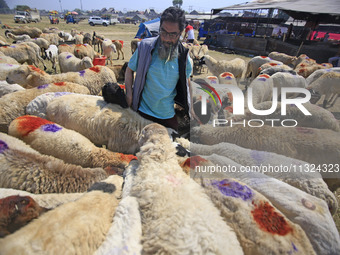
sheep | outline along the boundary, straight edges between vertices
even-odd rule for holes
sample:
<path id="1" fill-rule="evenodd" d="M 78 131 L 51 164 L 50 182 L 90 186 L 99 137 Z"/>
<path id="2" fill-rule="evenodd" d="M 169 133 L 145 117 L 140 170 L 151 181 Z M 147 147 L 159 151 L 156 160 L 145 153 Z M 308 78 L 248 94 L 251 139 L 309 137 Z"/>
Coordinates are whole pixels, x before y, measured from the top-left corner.
<path id="1" fill-rule="evenodd" d="M 273 81 L 273 86 L 278 89 L 278 97 L 280 97 L 281 93 L 281 88 L 291 87 L 296 88 L 306 88 L 307 86 L 305 78 L 302 77 L 298 75 L 288 72 L 277 72 L 270 77 Z M 290 95 L 288 96 L 290 97 L 295 97 L 299 95 L 295 93 Z"/>
<path id="2" fill-rule="evenodd" d="M 241 182 L 231 178 L 217 179 L 212 179 L 198 179 L 197 182 L 202 185 L 206 193 L 221 212 L 222 217 L 229 223 L 235 231 L 245 254 L 249 255 L 260 254 L 289 254 L 293 253 L 300 254 L 316 254 L 309 240 L 305 233 L 299 225 L 292 222 L 270 203 L 271 202 L 258 192 Z"/>
<path id="3" fill-rule="evenodd" d="M 16 91 L 25 90 L 23 87 L 17 84 L 9 84 L 5 81 L 0 81 L 0 98 L 5 95 L 8 94 L 12 93 Z"/>
<path id="4" fill-rule="evenodd" d="M 58 45 L 64 42 L 64 40 L 57 35 L 59 34 L 53 33 L 42 33 L 39 37 L 44 39 L 48 41 L 51 44 Z"/>
<path id="5" fill-rule="evenodd" d="M 59 47 L 58 48 L 59 54 L 63 52 L 68 52 L 73 54 L 74 52 L 74 50 L 76 46 L 75 44 L 67 45 L 69 44 L 61 44 L 57 46 Z"/>
<path id="6" fill-rule="evenodd" d="M 257 56 L 255 57 L 254 57 L 248 62 L 247 67 L 245 74 L 245 78 L 249 78 L 251 82 L 253 80 L 254 80 L 256 76 L 258 76 L 260 70 L 259 69 L 263 64 L 271 62 L 276 64 L 280 65 L 284 64 L 282 62 L 273 60 L 268 57 L 262 56 Z"/>
<path id="7" fill-rule="evenodd" d="M 117 79 L 117 81 L 121 81 L 124 82 L 125 78 L 125 74 L 127 66 L 128 66 L 128 62 L 126 62 L 122 65 L 120 65 L 106 66 L 109 68 L 114 72 Z"/>
<path id="8" fill-rule="evenodd" d="M 193 155 L 210 155 L 215 154 L 226 157 L 245 167 L 249 167 L 249 169 L 259 169 L 263 166 L 273 167 L 288 166 L 292 165 L 297 167 L 306 165 L 309 163 L 274 153 L 264 151 L 252 150 L 241 147 L 234 144 L 224 142 L 213 145 L 208 145 L 191 143 L 187 147 L 183 142 L 183 138 L 180 140 L 175 140 L 186 148 L 188 148 Z M 310 172 L 295 172 L 293 171 L 288 173 L 282 172 L 269 172 L 264 172 L 265 175 L 278 179 L 303 191 L 324 200 L 328 205 L 329 210 L 333 214 L 337 211 L 338 205 L 337 201 L 333 193 L 329 190 L 327 185 L 322 179 L 321 174 L 317 172 L 312 173 Z"/>
<path id="9" fill-rule="evenodd" d="M 315 71 L 319 69 L 322 69 L 327 68 L 323 66 L 318 64 L 313 64 L 315 65 L 312 65 L 304 67 L 296 68 L 294 69 L 298 75 L 300 75 L 305 78 L 306 78 L 310 75 Z"/>
<path id="10" fill-rule="evenodd" d="M 266 115 L 258 115 L 254 114 L 247 109 L 244 116 L 236 117 L 238 122 L 239 121 L 244 119 L 248 120 L 255 119 L 262 120 L 264 123 L 266 119 L 271 119 L 276 121 L 264 124 L 279 126 L 286 119 L 292 119 L 296 121 L 298 127 L 308 127 L 320 129 L 328 129 L 340 132 L 339 122 L 330 111 L 308 102 L 308 103 L 303 104 L 303 107 L 312 114 L 307 116 L 295 105 L 291 104 L 286 105 L 286 115 L 281 115 L 281 103 L 278 101 L 276 109 L 273 113 Z M 271 108 L 274 103 L 271 101 L 261 102 L 254 107 L 258 110 L 267 110 Z M 234 118 L 233 121 L 237 121 Z"/>
<path id="11" fill-rule="evenodd" d="M 19 63 L 15 64 L 4 63 L 0 63 L 0 80 L 2 81 L 6 80 L 6 78 L 9 72 L 12 70 L 16 69 L 21 66 Z"/>
<path id="12" fill-rule="evenodd" d="M 82 59 L 85 57 L 87 57 L 91 58 L 92 61 L 94 58 L 99 56 L 99 54 L 94 51 L 93 47 L 87 44 L 76 44 L 74 50 L 74 55 L 79 58 Z"/>
<path id="13" fill-rule="evenodd" d="M 62 82 L 72 82 L 87 87 L 90 91 L 91 94 L 96 95 L 100 93 L 102 88 L 106 82 L 117 82 L 115 75 L 110 69 L 104 66 L 96 66 L 77 72 L 72 72 L 64 73 L 60 74 L 50 75 L 43 71 L 39 69 L 32 66 L 22 66 L 17 69 L 10 72 L 7 77 L 6 81 L 11 84 L 16 83 L 25 87 L 36 87 L 44 84 Z"/>
<path id="14" fill-rule="evenodd" d="M 120 53 L 121 51 L 122 56 L 122 60 L 124 60 L 123 44 L 123 41 L 121 40 L 112 40 L 113 44 L 116 46 L 116 50 L 118 54 L 117 60 L 118 58 L 119 60 Z"/>
<path id="15" fill-rule="evenodd" d="M 210 71 L 211 71 L 213 75 L 218 76 L 222 73 L 224 72 L 228 72 L 232 73 L 238 82 L 239 82 L 242 77 L 245 67 L 245 61 L 242 59 L 238 58 L 228 61 L 222 60 L 224 61 L 216 61 L 215 59 L 208 55 L 204 55 L 204 59 L 205 63 Z"/>
<path id="16" fill-rule="evenodd" d="M 59 54 L 58 59 L 59 64 L 61 73 L 72 72 L 80 71 L 86 69 L 93 67 L 93 64 L 91 58 L 87 57 L 85 57 L 82 59 L 80 59 L 76 57 L 71 53 L 67 52 L 63 52 Z"/>
<path id="17" fill-rule="evenodd" d="M 245 148 L 264 151 L 273 152 L 304 161 L 319 166 L 323 164 L 338 164 L 340 155 L 340 138 L 339 133 L 331 130 L 300 127 L 271 127 L 266 125 L 254 127 L 248 126 L 244 122 L 245 125 L 241 126 L 242 124 L 226 127 L 215 127 L 208 125 L 203 125 L 193 128 L 191 133 L 191 137 L 197 137 L 198 142 L 211 145 L 223 142 L 229 142 Z M 322 172 L 323 177 L 331 177 L 335 174 Z"/>
<path id="18" fill-rule="evenodd" d="M 193 68 L 196 72 L 200 72 L 202 71 L 202 67 L 203 65 L 201 59 L 205 56 L 203 55 L 207 55 L 209 50 L 207 45 L 192 45 L 194 46 L 190 47 L 189 54 L 191 58 L 193 61 Z"/>
<path id="19" fill-rule="evenodd" d="M 311 89 L 321 94 L 321 95 L 325 95 L 323 103 L 323 107 L 326 108 L 329 102 L 330 106 L 334 105 L 335 101 L 336 101 L 338 96 L 340 93 L 340 73 L 338 72 L 327 72 L 320 77 L 312 83 L 306 87 L 308 88 L 306 89 L 312 90 Z"/>
<path id="20" fill-rule="evenodd" d="M 38 205 L 44 208 L 49 209 L 53 209 L 63 204 L 74 201 L 80 198 L 85 193 L 55 193 L 39 194 L 35 194 L 21 190 L 4 188 L 0 188 L 0 198 L 19 195 L 20 196 L 28 196 L 38 203 Z"/>
<path id="21" fill-rule="evenodd" d="M 74 130 L 85 136 L 96 145 L 106 145 L 106 148 L 113 151 L 129 154 L 134 154 L 139 148 L 137 141 L 140 133 L 143 127 L 153 122 L 141 117 L 140 115 L 129 108 L 123 109 L 119 105 L 106 103 L 102 98 L 98 100 L 98 97 L 81 95 L 66 95 L 55 99 L 49 103 L 46 109 L 48 119 L 66 128 Z"/>
<path id="22" fill-rule="evenodd" d="M 312 65 L 316 63 L 316 61 L 315 60 L 310 58 L 305 54 L 301 54 L 297 59 L 295 63 L 295 64 L 294 68 L 299 67 L 302 65 L 303 66 Z"/>
<path id="23" fill-rule="evenodd" d="M 268 57 L 274 60 L 279 61 L 286 65 L 296 67 L 297 57 L 288 55 L 284 53 L 274 52 L 270 52 L 272 53 L 269 53 Z"/>
<path id="24" fill-rule="evenodd" d="M 0 63 L 11 64 L 19 64 L 19 62 L 13 58 L 9 56 L 7 56 L 2 52 L 0 50 Z"/>
<path id="25" fill-rule="evenodd" d="M 41 51 L 41 52 L 43 55 L 43 57 L 46 57 L 45 50 L 47 50 L 50 44 L 50 42 L 43 38 L 34 38 L 29 41 L 30 42 L 32 42 L 36 44 L 40 47 Z"/>
<path id="26" fill-rule="evenodd" d="M 84 36 L 83 43 L 86 44 L 90 44 L 88 45 L 92 46 L 92 37 L 90 33 L 85 33 Z"/>
<path id="27" fill-rule="evenodd" d="M 0 238 L 2 238 L 9 234 L 10 234 L 16 231 L 27 224 L 32 220 L 39 217 L 43 213 L 47 210 L 39 206 L 31 197 L 27 196 L 10 196 L 0 200 Z"/>
<path id="28" fill-rule="evenodd" d="M 15 35 L 21 35 L 25 34 L 30 36 L 32 38 L 36 38 L 41 36 L 42 32 L 39 28 L 34 27 L 22 26 L 21 27 L 10 29 L 5 31 L 5 35 L 8 39 L 8 33 L 11 33 Z"/>
<path id="29" fill-rule="evenodd" d="M 11 33 L 7 33 L 7 37 L 8 37 L 14 40 L 15 41 L 30 41 L 31 39 L 31 37 L 30 36 L 26 34 L 20 35 L 15 35 Z"/>
<path id="30" fill-rule="evenodd" d="M 125 155 L 121 153 L 115 153 L 102 148 L 97 147 L 85 137 L 75 131 L 64 128 L 57 124 L 35 116 L 26 115 L 17 118 L 10 123 L 8 130 L 8 134 L 18 138 L 29 144 L 32 148 L 43 154 L 53 156 L 62 160 L 67 163 L 83 166 L 82 167 L 111 169 L 122 176 L 124 170 L 132 159 L 136 159 L 136 157 L 132 155 Z M 53 130 L 48 129 L 48 126 L 53 126 Z"/>
<path id="31" fill-rule="evenodd" d="M 270 63 L 266 63 L 260 66 L 259 71 L 260 71 L 259 74 L 267 74 L 271 76 L 272 75 L 277 72 L 288 72 L 292 74 L 298 74 L 292 68 L 287 65 L 277 65 L 279 64 L 268 62 Z"/>
<path id="32" fill-rule="evenodd" d="M 9 46 L 9 43 L 8 43 L 6 38 L 0 35 L 0 46 Z"/>
<path id="33" fill-rule="evenodd" d="M 60 31 L 58 28 L 54 27 L 46 27 L 48 28 L 43 28 L 42 32 L 45 33 L 59 33 Z"/>
<path id="34" fill-rule="evenodd" d="M 307 85 L 309 85 L 319 78 L 320 77 L 325 73 L 330 72 L 340 72 L 340 67 L 336 67 L 334 68 L 320 69 L 315 71 L 310 75 L 306 78 Z"/>
<path id="35" fill-rule="evenodd" d="M 95 31 L 93 31 L 92 42 L 94 48 L 94 50 L 96 45 L 97 47 L 97 52 L 103 53 L 101 52 L 103 52 L 102 45 L 102 41 L 104 40 L 104 36 L 100 35 L 97 35 Z"/>
<path id="36" fill-rule="evenodd" d="M 66 91 L 78 93 L 89 94 L 89 90 L 85 87 L 77 84 L 66 82 L 59 83 L 45 84 L 36 88 L 29 89 L 18 91 L 5 95 L 0 98 L 0 132 L 7 132 L 10 122 L 16 118 L 20 116 L 25 115 L 25 109 L 28 104 L 36 97 L 47 92 L 53 92 L 60 91 L 58 92 Z"/>
<path id="37" fill-rule="evenodd" d="M 237 82 L 234 75 L 232 73 L 228 72 L 225 72 L 221 73 L 218 77 L 219 84 L 233 85 L 237 86 Z"/>
<path id="38" fill-rule="evenodd" d="M 106 60 L 107 64 L 109 60 L 110 61 L 110 65 L 112 65 L 112 52 L 117 53 L 116 46 L 110 39 L 104 39 L 102 43 L 103 55 L 107 58 Z"/>
<path id="39" fill-rule="evenodd" d="M 76 45 L 80 44 L 84 44 L 84 43 L 83 39 L 84 41 L 84 36 L 81 34 L 76 34 L 75 36 L 74 34 L 75 42 Z"/>
<path id="40" fill-rule="evenodd" d="M 137 50 L 138 46 L 138 43 L 142 40 L 138 38 L 136 39 L 132 39 L 131 42 L 131 52 L 133 56 L 134 52 Z"/>
<path id="41" fill-rule="evenodd" d="M 56 65 L 58 61 L 58 47 L 56 45 L 50 44 L 52 45 L 49 45 L 48 49 L 45 50 L 48 61 L 49 59 L 52 63 L 52 67 L 55 73 L 56 73 Z"/>
<path id="42" fill-rule="evenodd" d="M 32 46 L 32 45 L 28 43 L 22 44 L 16 45 L 12 45 L 8 47 L 6 46 L 0 47 L 0 52 L 2 52 L 6 55 L 13 58 L 21 64 L 25 63 L 26 61 L 29 65 L 33 64 L 38 67 L 38 62 L 41 61 L 46 71 L 46 67 L 41 57 L 40 56 L 40 48 L 35 44 L 33 44 L 39 48 L 39 52 L 37 52 L 37 49 Z"/>
<path id="43" fill-rule="evenodd" d="M 176 156 L 176 150 L 172 143 L 165 127 L 155 123 L 145 127 L 142 132 L 139 141 L 141 146 L 140 151 L 137 155 L 139 164 L 133 183 L 131 190 L 131 196 L 136 197 L 140 207 L 142 221 L 143 237 L 142 235 L 143 254 L 175 254 L 184 253 L 191 254 L 195 253 L 200 254 L 243 254 L 242 249 L 236 237 L 235 233 L 222 219 L 219 212 L 213 205 L 209 198 L 203 191 L 199 185 L 183 172 L 178 164 Z"/>
<path id="44" fill-rule="evenodd" d="M 6 138 L 8 135 L 0 133 L 1 150 L 0 157 L 1 168 L 0 173 L 0 187 L 18 189 L 38 194 L 39 193 L 66 193 L 84 192 L 94 183 L 107 178 L 110 171 L 106 172 L 103 168 L 83 168 L 79 166 L 64 163 L 62 160 L 50 156 L 27 152 L 27 147 L 31 149 L 29 145 L 21 146 L 23 145 L 12 141 L 8 142 Z M 53 124 L 51 124 L 49 128 L 54 129 Z"/>
<path id="45" fill-rule="evenodd" d="M 285 216 L 294 223 L 299 224 L 306 234 L 313 247 L 316 254 L 338 254 L 340 250 L 340 238 L 333 219 L 328 210 L 326 202 L 320 199 L 310 195 L 274 178 L 269 177 L 257 172 L 240 171 L 242 166 L 231 160 L 225 157 L 214 154 L 201 157 L 196 156 L 193 160 L 192 165 L 197 166 L 196 174 L 195 178 L 207 178 L 209 174 L 209 178 L 234 178 L 242 182 L 263 195 L 272 203 L 275 208 L 284 213 Z M 203 173 L 199 167 L 203 163 L 205 167 L 212 166 L 226 166 L 233 167 L 234 171 L 216 171 L 213 175 L 209 173 Z"/>
<path id="46" fill-rule="evenodd" d="M 103 182 L 94 184 L 89 191 L 76 201 L 64 204 L 56 208 L 45 213 L 37 219 L 11 235 L 8 236 L 0 241 L 1 250 L 2 254 L 34 254 L 38 253 L 65 254 L 93 254 L 105 239 L 105 236 L 109 229 L 118 204 L 118 197 L 121 192 L 122 178 L 111 177 Z"/>
<path id="47" fill-rule="evenodd" d="M 64 40 L 65 41 L 70 41 L 74 40 L 74 38 L 70 33 L 62 31 L 59 31 L 58 36 Z"/>

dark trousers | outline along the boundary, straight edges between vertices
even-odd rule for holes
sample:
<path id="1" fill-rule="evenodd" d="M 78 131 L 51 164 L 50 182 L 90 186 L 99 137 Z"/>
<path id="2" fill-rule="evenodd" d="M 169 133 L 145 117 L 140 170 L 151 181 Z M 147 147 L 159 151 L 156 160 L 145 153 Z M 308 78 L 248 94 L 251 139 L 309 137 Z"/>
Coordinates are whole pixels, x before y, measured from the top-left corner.
<path id="1" fill-rule="evenodd" d="M 159 119 L 152 116 L 146 114 L 138 110 L 138 114 L 146 119 L 147 119 L 162 125 L 168 128 L 172 128 L 173 129 L 177 132 L 178 130 L 178 123 L 176 115 L 173 117 L 169 119 Z"/>

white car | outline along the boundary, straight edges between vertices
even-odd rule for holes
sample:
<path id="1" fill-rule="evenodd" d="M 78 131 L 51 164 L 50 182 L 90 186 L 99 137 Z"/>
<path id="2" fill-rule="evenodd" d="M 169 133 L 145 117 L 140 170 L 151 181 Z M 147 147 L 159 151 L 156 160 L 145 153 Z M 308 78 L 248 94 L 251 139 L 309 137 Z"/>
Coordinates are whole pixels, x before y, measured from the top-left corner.
<path id="1" fill-rule="evenodd" d="M 89 25 L 93 26 L 96 25 L 101 25 L 106 26 L 110 25 L 110 22 L 109 21 L 102 18 L 98 16 L 92 16 L 94 17 L 90 17 L 88 20 Z"/>

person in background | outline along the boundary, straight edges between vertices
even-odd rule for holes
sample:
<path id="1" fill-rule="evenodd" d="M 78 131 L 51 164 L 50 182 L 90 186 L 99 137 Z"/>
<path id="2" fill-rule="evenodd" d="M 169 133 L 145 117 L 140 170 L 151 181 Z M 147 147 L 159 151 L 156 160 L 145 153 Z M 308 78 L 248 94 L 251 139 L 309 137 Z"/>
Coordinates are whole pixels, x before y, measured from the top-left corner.
<path id="1" fill-rule="evenodd" d="M 326 42 L 328 41 L 329 37 L 329 32 L 327 32 L 324 36 L 323 41 Z"/>
<path id="2" fill-rule="evenodd" d="M 143 117 L 150 120 L 177 131 L 178 127 L 177 118 L 175 114 L 174 103 L 180 105 L 190 117 L 198 120 L 194 112 L 191 94 L 190 77 L 192 70 L 192 66 L 189 60 L 188 50 L 182 44 L 179 39 L 184 29 L 185 21 L 185 12 L 179 8 L 175 7 L 169 7 L 161 15 L 159 36 L 145 39 L 140 42 L 137 49 L 131 58 L 128 64 L 125 75 L 126 99 L 129 106 Z M 134 72 L 137 73 L 134 80 Z"/>
<path id="3" fill-rule="evenodd" d="M 212 40 L 211 35 L 208 34 L 205 39 L 201 45 L 205 45 L 210 46 L 210 45 L 212 42 Z"/>
<path id="4" fill-rule="evenodd" d="M 333 67 L 340 67 L 340 46 L 339 49 L 335 56 L 328 59 L 328 63 L 334 64 L 333 65 Z"/>
<path id="5" fill-rule="evenodd" d="M 184 38 L 186 38 L 188 43 L 193 43 L 195 38 L 194 35 L 194 30 L 192 26 L 187 22 L 186 21 L 186 25 Z"/>

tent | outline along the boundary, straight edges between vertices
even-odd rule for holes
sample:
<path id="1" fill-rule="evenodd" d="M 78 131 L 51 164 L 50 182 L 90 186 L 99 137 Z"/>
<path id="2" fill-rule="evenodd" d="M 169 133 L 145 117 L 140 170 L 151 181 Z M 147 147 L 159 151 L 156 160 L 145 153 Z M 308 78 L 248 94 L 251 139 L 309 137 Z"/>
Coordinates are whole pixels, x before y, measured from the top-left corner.
<path id="1" fill-rule="evenodd" d="M 152 20 L 142 23 L 139 25 L 139 29 L 135 37 L 135 38 L 139 38 L 143 37 L 144 38 L 157 36 L 159 32 L 160 22 L 160 18 L 155 18 L 157 19 Z"/>

